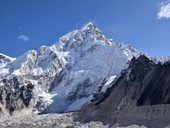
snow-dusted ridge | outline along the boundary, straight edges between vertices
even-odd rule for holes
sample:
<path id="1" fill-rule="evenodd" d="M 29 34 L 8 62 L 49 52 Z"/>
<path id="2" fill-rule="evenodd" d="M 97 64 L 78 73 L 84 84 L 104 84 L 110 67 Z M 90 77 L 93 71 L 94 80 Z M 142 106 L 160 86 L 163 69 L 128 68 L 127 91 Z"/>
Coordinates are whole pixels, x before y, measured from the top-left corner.
<path id="1" fill-rule="evenodd" d="M 8 56 L 1 53 L 0 54 L 0 68 L 5 67 L 7 64 L 12 62 L 15 61 L 16 58 L 12 58 Z"/>
<path id="2" fill-rule="evenodd" d="M 43 46 L 37 51 L 33 50 L 26 53 L 15 59 L 11 59 L 11 61 L 4 66 L 0 68 L 1 73 L 0 76 L 1 79 L 6 78 L 11 80 L 14 76 L 17 77 L 22 86 L 28 83 L 32 83 L 34 86 L 34 98 L 37 100 L 31 101 L 32 103 L 30 107 L 34 108 L 40 112 L 48 113 L 53 112 L 63 112 L 74 111 L 80 108 L 84 104 L 90 101 L 96 93 L 105 92 L 110 86 L 109 84 L 113 82 L 116 77 L 121 71 L 122 69 L 126 69 L 130 60 L 134 57 L 138 57 L 141 53 L 129 46 L 112 42 L 103 35 L 99 29 L 93 23 L 88 23 L 79 29 L 71 32 L 61 37 L 56 43 L 51 46 Z M 3 83 L 1 80 L 1 86 Z"/>
<path id="3" fill-rule="evenodd" d="M 17 58 L 13 58 L 1 53 L 0 54 L 0 58 L 3 59 L 10 59 L 8 60 L 13 61 Z"/>

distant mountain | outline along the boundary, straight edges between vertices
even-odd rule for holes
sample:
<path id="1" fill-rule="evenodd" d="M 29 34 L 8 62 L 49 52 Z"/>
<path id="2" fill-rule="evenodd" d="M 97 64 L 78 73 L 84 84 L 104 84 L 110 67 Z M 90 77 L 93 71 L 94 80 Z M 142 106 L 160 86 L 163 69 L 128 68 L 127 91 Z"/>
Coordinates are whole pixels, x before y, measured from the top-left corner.
<path id="1" fill-rule="evenodd" d="M 169 95 L 169 74 L 170 76 L 168 59 L 152 59 L 144 54 L 129 46 L 113 42 L 105 37 L 97 27 L 93 23 L 88 23 L 79 29 L 69 33 L 60 38 L 56 43 L 51 46 L 43 46 L 38 50 L 31 50 L 16 58 L 12 58 L 0 53 L 0 117 L 1 121 L 7 120 L 17 116 L 34 115 L 38 120 L 42 117 L 34 114 L 43 114 L 56 113 L 73 112 L 75 113 L 62 114 L 59 117 L 54 115 L 57 119 L 65 121 L 64 123 L 68 125 L 75 125 L 78 127 L 80 122 L 87 123 L 94 120 L 94 127 L 100 127 L 95 121 L 100 121 L 101 127 L 108 126 L 115 127 L 121 125 L 143 124 L 149 126 L 159 127 L 168 123 L 160 123 L 160 125 L 155 125 L 150 120 L 154 120 L 160 121 L 164 119 L 169 120 L 167 115 L 169 112 L 159 116 L 159 113 L 163 113 L 165 111 L 169 111 L 169 106 L 164 104 L 169 104 L 170 100 Z M 157 118 L 149 117 L 153 114 L 158 114 Z M 47 116 L 47 120 L 51 119 L 51 117 Z M 24 116 L 22 121 L 26 120 Z M 157 112 L 153 112 L 153 108 Z M 4 125 L 8 124 L 8 120 Z M 56 124 L 56 127 L 61 126 Z M 79 122 L 78 125 L 74 123 Z M 39 125 L 34 122 L 37 126 Z"/>

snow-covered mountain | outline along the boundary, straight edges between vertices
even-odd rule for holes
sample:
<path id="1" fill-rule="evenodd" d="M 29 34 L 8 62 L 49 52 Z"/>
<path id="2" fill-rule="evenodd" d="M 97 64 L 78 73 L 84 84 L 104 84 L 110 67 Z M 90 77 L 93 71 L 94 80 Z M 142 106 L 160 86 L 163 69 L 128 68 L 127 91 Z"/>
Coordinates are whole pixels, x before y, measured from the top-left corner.
<path id="1" fill-rule="evenodd" d="M 95 94 L 102 93 L 106 93 L 107 88 L 111 87 L 111 83 L 116 79 L 122 70 L 127 68 L 130 61 L 133 57 L 138 57 L 141 53 L 130 47 L 122 44 L 115 43 L 105 37 L 97 27 L 90 22 L 79 29 L 71 32 L 61 37 L 56 43 L 51 46 L 43 46 L 38 50 L 32 50 L 14 59 L 6 56 L 2 54 L 0 56 L 0 83 L 1 87 L 9 85 L 10 90 L 7 94 L 13 97 L 17 97 L 18 101 L 16 102 L 20 103 L 20 99 L 24 104 L 26 99 L 28 103 L 20 106 L 22 108 L 30 108 L 34 110 L 42 113 L 61 112 L 65 112 L 78 110 L 82 105 L 88 102 L 93 99 Z M 7 109 L 11 108 L 11 113 L 18 109 L 17 104 L 9 97 L 10 102 L 10 106 L 6 104 L 6 95 L 1 95 L 1 102 Z M 21 97 L 21 89 L 23 94 Z"/>
<path id="2" fill-rule="evenodd" d="M 11 127 L 15 128 L 32 127 L 46 127 L 50 128 L 59 127 L 73 127 L 78 128 L 99 127 L 103 128 L 105 127 L 122 128 L 126 126 L 136 128 L 152 127 L 157 128 L 168 128 L 170 123 L 170 104 L 170 61 L 169 57 L 165 58 L 153 58 L 140 52 L 129 46 L 113 42 L 105 37 L 97 27 L 90 22 L 79 29 L 69 33 L 60 38 L 56 43 L 51 46 L 43 46 L 38 49 L 40 50 L 31 50 L 16 58 L 12 58 L 0 53 L 0 122 L 3 121 L 0 125 L 1 128 Z M 60 114 L 48 114 L 50 113 L 62 113 Z M 36 114 L 40 112 L 40 116 Z"/>

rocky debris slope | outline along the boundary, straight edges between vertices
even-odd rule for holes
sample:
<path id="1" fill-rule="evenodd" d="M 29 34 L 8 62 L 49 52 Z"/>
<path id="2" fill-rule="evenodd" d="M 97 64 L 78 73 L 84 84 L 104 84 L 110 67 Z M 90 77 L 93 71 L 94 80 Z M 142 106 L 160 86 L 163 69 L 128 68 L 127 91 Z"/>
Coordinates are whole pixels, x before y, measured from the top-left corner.
<path id="1" fill-rule="evenodd" d="M 106 91 L 108 92 L 102 95 L 96 100 L 86 105 L 82 109 L 82 113 L 80 114 L 79 121 L 85 122 L 92 121 L 101 121 L 104 125 L 108 124 L 111 126 L 117 123 L 120 125 L 126 126 L 134 123 L 141 125 L 145 125 L 149 127 L 160 128 L 167 126 L 170 121 L 169 113 L 170 115 L 170 107 L 169 103 L 170 97 L 170 60 L 163 64 L 161 63 L 156 63 L 142 54 L 139 58 L 135 59 L 135 58 L 131 61 L 128 69 L 124 70 L 120 76 L 115 83 L 111 83 L 113 84 L 111 88 Z"/>
<path id="2" fill-rule="evenodd" d="M 37 115 L 27 116 L 23 118 L 16 118 L 12 120 L 7 120 L 4 122 L 0 124 L 0 127 L 3 128 L 37 128 L 109 128 L 109 126 L 104 125 L 100 122 L 96 121 L 95 122 L 93 121 L 86 123 L 75 122 L 73 119 L 74 114 L 72 113 L 66 114 L 67 113 L 63 114 L 55 114 Z M 148 128 L 144 126 L 132 125 L 131 125 L 127 127 L 119 127 L 115 125 L 114 128 Z"/>
<path id="3" fill-rule="evenodd" d="M 43 46 L 38 50 L 33 50 L 29 51 L 22 55 L 14 59 L 4 55 L 0 55 L 0 100 L 1 104 L 9 114 L 13 114 L 16 111 L 23 109 L 27 110 L 28 109 L 33 112 L 43 113 L 62 112 L 74 111 L 79 109 L 82 105 L 88 102 L 94 98 L 94 96 L 100 93 L 104 93 L 109 88 L 111 83 L 115 80 L 117 75 L 124 69 L 128 67 L 128 62 L 134 57 L 139 56 L 140 52 L 137 51 L 129 46 L 112 42 L 104 36 L 96 26 L 91 23 L 88 23 L 79 29 L 69 33 L 60 38 L 56 43 L 51 46 Z"/>

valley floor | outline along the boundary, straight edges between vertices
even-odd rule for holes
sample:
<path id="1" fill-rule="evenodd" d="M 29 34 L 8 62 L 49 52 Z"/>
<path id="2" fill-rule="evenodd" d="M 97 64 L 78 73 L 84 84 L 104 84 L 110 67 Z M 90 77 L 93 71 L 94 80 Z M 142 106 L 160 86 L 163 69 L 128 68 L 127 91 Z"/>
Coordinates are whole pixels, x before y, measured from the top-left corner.
<path id="1" fill-rule="evenodd" d="M 35 115 L 30 115 L 20 118 L 22 117 L 18 117 L 1 122 L 0 127 L 1 128 L 107 128 L 110 126 L 105 126 L 100 122 L 91 122 L 85 123 L 75 122 L 73 116 L 75 115 L 72 113 L 67 113 L 63 114 L 53 114 Z M 123 127 L 113 126 L 113 128 L 148 128 L 144 126 L 133 125 L 129 125 L 131 126 Z"/>

